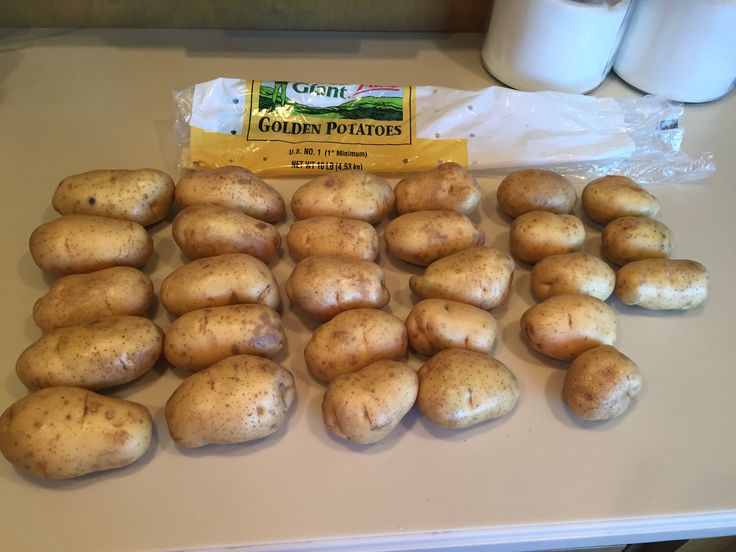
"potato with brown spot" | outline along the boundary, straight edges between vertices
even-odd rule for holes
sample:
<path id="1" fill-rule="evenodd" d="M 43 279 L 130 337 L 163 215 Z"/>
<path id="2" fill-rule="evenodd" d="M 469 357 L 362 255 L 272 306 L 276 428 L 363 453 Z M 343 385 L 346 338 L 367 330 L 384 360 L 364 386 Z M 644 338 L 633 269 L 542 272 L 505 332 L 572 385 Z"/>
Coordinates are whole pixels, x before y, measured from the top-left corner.
<path id="1" fill-rule="evenodd" d="M 604 228 L 601 235 L 601 253 L 608 260 L 618 265 L 623 265 L 629 262 L 649 258 L 669 258 L 674 248 L 674 234 L 670 228 L 660 221 L 645 217 L 621 217 L 609 222 Z"/>
<path id="2" fill-rule="evenodd" d="M 633 305 L 652 310 L 688 310 L 701 304 L 709 297 L 710 279 L 707 268 L 697 261 L 681 259 L 645 259 L 628 263 L 617 271 L 615 292 L 620 301 L 627 305 Z"/>
<path id="3" fill-rule="evenodd" d="M 432 170 L 411 175 L 403 178 L 396 184 L 394 191 L 396 198 L 396 208 L 399 215 L 421 210 L 451 210 L 466 215 L 472 212 L 479 204 L 482 194 L 476 178 L 458 163 L 448 162 L 439 165 Z"/>
<path id="4" fill-rule="evenodd" d="M 554 295 L 567 294 L 583 294 L 590 295 L 604 301 L 613 293 L 615 282 L 615 271 L 604 261 L 598 257 L 580 252 L 569 253 L 545 257 L 535 264 L 531 272 L 531 288 L 532 292 L 538 300 L 542 301 Z"/>
<path id="5" fill-rule="evenodd" d="M 503 179 L 497 190 L 497 202 L 502 211 L 514 218 L 531 211 L 545 211 L 557 214 L 566 214 L 572 212 L 577 199 L 577 195 L 575 189 L 567 178 L 553 171 L 538 169 L 522 169 L 511 173 Z"/>
<path id="6" fill-rule="evenodd" d="M 379 252 L 379 241 L 377 232 L 371 224 L 360 220 L 329 216 L 317 216 L 296 221 L 291 225 L 286 238 L 288 248 L 294 260 L 299 261 L 309 256 L 322 255 L 348 256 L 370 261 L 375 260 Z"/>
<path id="7" fill-rule="evenodd" d="M 613 175 L 609 175 L 594 180 L 587 184 L 583 190 L 581 198 L 583 211 L 593 220 L 601 224 L 605 224 L 617 218 L 628 216 L 654 217 L 659 211 L 660 207 L 658 199 L 628 177 Z"/>
<path id="8" fill-rule="evenodd" d="M 556 214 L 544 211 L 530 211 L 516 218 L 511 224 L 509 238 L 509 247 L 512 254 L 521 261 L 531 264 L 535 263 L 547 256 L 569 253 L 579 251 L 583 246 L 586 235 L 582 221 L 573 215 L 563 214 Z"/>

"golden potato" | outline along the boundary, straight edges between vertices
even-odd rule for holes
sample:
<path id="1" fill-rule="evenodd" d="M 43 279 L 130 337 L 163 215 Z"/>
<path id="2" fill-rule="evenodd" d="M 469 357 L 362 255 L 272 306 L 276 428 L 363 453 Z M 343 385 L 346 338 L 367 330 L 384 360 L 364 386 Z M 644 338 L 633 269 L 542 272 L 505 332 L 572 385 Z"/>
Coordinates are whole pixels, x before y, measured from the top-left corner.
<path id="1" fill-rule="evenodd" d="M 138 169 L 136 170 L 95 170 L 70 176 L 61 181 L 53 196 L 52 202 L 54 209 L 62 215 L 77 214 L 96 215 L 132 221 L 146 226 L 159 222 L 167 217 L 173 205 L 175 185 L 171 177 L 162 171 L 151 169 Z"/>
<path id="2" fill-rule="evenodd" d="M 30 252 L 34 261 L 42 270 L 58 276 L 75 273 L 85 273 L 115 266 L 142 267 L 153 253 L 153 243 L 145 228 L 138 223 L 100 216 L 80 214 L 65 215 L 42 225 L 34 230 L 29 241 Z"/>
<path id="3" fill-rule="evenodd" d="M 601 235 L 601 253 L 605 258 L 618 265 L 623 265 L 632 261 L 648 258 L 670 258 L 674 245 L 674 235 L 670 228 L 661 222 L 647 217 L 621 217 L 609 222 L 604 228 Z"/>
<path id="4" fill-rule="evenodd" d="M 462 429 L 504 415 L 513 409 L 519 397 L 519 390 L 517 378 L 503 363 L 482 353 L 465 349 L 446 349 L 433 356 L 419 370 L 419 391 L 417 397 L 417 404 L 422 414 L 436 424 L 449 429 Z"/>
<path id="5" fill-rule="evenodd" d="M 607 263 L 598 257 L 580 252 L 569 253 L 545 257 L 535 264 L 531 271 L 531 289 L 536 298 L 542 301 L 554 295 L 567 294 L 583 294 L 590 295 L 604 301 L 613 293 L 615 282 L 615 272 Z"/>
<path id="6" fill-rule="evenodd" d="M 74 387 L 54 387 L 37 391 L 19 400 L 6 409 L 0 417 L 0 450 L 8 461 L 38 477 L 53 479 L 67 479 L 90 473 L 129 465 L 143 456 L 150 446 L 153 426 L 151 415 L 145 407 L 138 403 L 100 395 L 85 389 Z"/>
<path id="7" fill-rule="evenodd" d="M 523 169 L 511 173 L 503 179 L 497 190 L 497 201 L 500 208 L 508 215 L 514 218 L 531 211 L 545 211 L 558 214 L 570 213 L 574 208 L 577 198 L 576 190 L 567 178 L 553 171 L 538 169 Z"/>
<path id="8" fill-rule="evenodd" d="M 387 312 L 370 308 L 361 308 L 342 312 L 316 329 L 304 350 L 304 359 L 309 370 L 315 377 L 328 382 L 341 374 L 352 372 L 379 360 L 401 360 L 406 356 L 408 343 L 406 328 L 401 320 Z"/>
<path id="9" fill-rule="evenodd" d="M 480 202 L 482 194 L 475 177 L 459 164 L 451 162 L 441 164 L 432 170 L 407 176 L 402 179 L 396 184 L 394 191 L 396 198 L 396 208 L 399 216 L 414 211 L 431 210 L 451 210 L 466 215 L 472 212 Z"/>
<path id="10" fill-rule="evenodd" d="M 446 299 L 470 304 L 482 309 L 489 309 L 499 305 L 504 301 L 509 291 L 515 267 L 514 261 L 508 254 L 492 248 L 478 246 L 468 248 L 447 257 L 439 259 L 427 267 L 423 275 L 410 277 L 409 283 L 412 292 L 421 298 L 435 298 Z"/>
<path id="11" fill-rule="evenodd" d="M 642 384 L 642 376 L 636 364 L 612 346 L 600 346 L 581 353 L 572 363 L 566 373 L 563 388 L 563 399 L 575 415 L 584 420 L 606 420 L 621 415 L 628 407 L 632 399 L 639 394 Z"/>
<path id="12" fill-rule="evenodd" d="M 205 368 L 226 357 L 238 354 L 249 354 L 267 357 L 273 357 L 282 348 L 285 338 L 282 321 L 276 312 L 260 304 L 241 304 L 200 309 L 188 312 L 175 320 L 167 331 L 164 342 L 164 355 L 171 365 L 177 368 L 195 371 Z"/>
<path id="13" fill-rule="evenodd" d="M 149 319 L 137 316 L 112 316 L 77 326 L 55 329 L 43 336 L 23 351 L 16 363 L 17 376 L 30 390 L 55 386 L 73 386 L 96 390 L 116 386 L 135 380 L 149 371 L 160 357 L 164 338 L 162 330 Z"/>
<path id="14" fill-rule="evenodd" d="M 381 308 L 389 302 L 390 294 L 385 285 L 384 273 L 381 267 L 372 262 L 348 257 L 326 256 L 310 256 L 297 263 L 286 283 L 286 293 L 293 303 L 317 320 L 327 320 L 340 312 L 352 309 L 366 307 Z"/>
<path id="15" fill-rule="evenodd" d="M 196 205 L 209 205 L 236 209 L 254 218 L 274 224 L 285 216 L 285 203 L 280 193 L 249 170 L 241 167 L 228 166 L 206 171 L 198 171 L 181 178 L 177 184 L 175 192 L 177 203 L 184 208 Z"/>
<path id="16" fill-rule="evenodd" d="M 131 267 L 112 267 L 85 274 L 71 274 L 60 278 L 52 284 L 48 292 L 37 300 L 33 308 L 33 317 L 37 326 L 45 331 L 57 328 L 79 325 L 109 316 L 134 315 L 143 315 L 152 303 L 154 292 L 154 288 L 150 278 L 139 270 Z"/>
<path id="17" fill-rule="evenodd" d="M 708 271 L 702 264 L 691 260 L 651 259 L 629 262 L 617 271 L 615 293 L 622 303 L 653 310 L 686 310 L 696 307 L 706 300 L 709 292 L 710 282 Z"/>
<path id="18" fill-rule="evenodd" d="M 323 420 L 327 429 L 336 436 L 359 444 L 373 444 L 383 439 L 397 427 L 401 420 L 412 407 L 416 399 L 418 388 L 418 378 L 413 368 L 404 363 L 388 360 L 373 363 L 354 372 L 343 374 L 331 381 L 324 394 L 322 404 Z"/>
<path id="19" fill-rule="evenodd" d="M 185 447 L 196 448 L 209 444 L 235 444 L 263 438 L 275 432 L 284 422 L 288 412 L 296 397 L 296 390 L 293 376 L 288 370 L 268 359 L 245 354 L 239 354 L 224 359 L 188 377 L 178 387 L 165 404 L 165 416 L 169 432 L 174 442 Z"/>
<path id="20" fill-rule="evenodd" d="M 426 355 L 432 355 L 442 350 L 452 348 L 462 348 L 490 354 L 496 338 L 498 324 L 493 315 L 486 311 L 472 305 L 441 299 L 425 299 L 416 304 L 407 316 L 405 323 L 410 344 L 416 352 Z"/>
<path id="21" fill-rule="evenodd" d="M 467 217 L 454 211 L 440 210 L 413 211 L 400 216 L 390 222 L 385 228 L 384 237 L 388 251 L 402 260 L 421 266 L 426 266 L 437 260 L 472 246 L 479 246 L 485 243 L 485 233 Z"/>
<path id="22" fill-rule="evenodd" d="M 287 245 L 292 256 L 297 261 L 315 255 L 325 255 L 348 256 L 371 261 L 375 260 L 379 251 L 379 245 L 378 234 L 372 225 L 364 221 L 331 216 L 316 216 L 294 222 L 291 226 L 286 237 Z"/>
<path id="23" fill-rule="evenodd" d="M 617 218 L 628 216 L 635 216 L 654 217 L 658 212 L 660 207 L 658 199 L 628 177 L 613 175 L 609 175 L 594 180 L 587 184 L 583 190 L 581 198 L 583 211 L 594 221 L 605 224 Z"/>
<path id="24" fill-rule="evenodd" d="M 583 223 L 573 215 L 552 213 L 545 211 L 530 211 L 517 217 L 511 224 L 509 238 L 509 247 L 512 254 L 521 261 L 532 264 L 547 256 L 574 252 L 580 250 L 584 243 L 586 235 Z"/>
<path id="25" fill-rule="evenodd" d="M 613 345 L 616 338 L 617 324 L 614 311 L 604 302 L 590 295 L 574 294 L 564 294 L 553 296 L 527 310 L 522 316 L 520 322 L 522 332 L 531 347 L 543 354 L 559 360 L 570 361 L 586 350 L 602 345 Z"/>
<path id="26" fill-rule="evenodd" d="M 292 212 L 298 220 L 322 215 L 356 219 L 375 224 L 384 219 L 395 204 L 395 196 L 393 190 L 386 180 L 378 176 L 360 170 L 347 170 L 320 176 L 302 185 L 294 192 L 291 202 Z"/>

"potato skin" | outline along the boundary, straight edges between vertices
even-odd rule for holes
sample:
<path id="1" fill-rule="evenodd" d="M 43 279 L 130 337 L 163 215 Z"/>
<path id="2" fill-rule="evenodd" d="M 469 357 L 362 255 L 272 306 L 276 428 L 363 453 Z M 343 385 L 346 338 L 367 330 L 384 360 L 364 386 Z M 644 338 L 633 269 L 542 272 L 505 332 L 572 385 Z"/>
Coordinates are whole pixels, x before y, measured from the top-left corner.
<path id="1" fill-rule="evenodd" d="M 288 248 L 293 258 L 298 261 L 312 255 L 325 255 L 348 256 L 371 261 L 375 260 L 379 252 L 379 241 L 377 232 L 371 224 L 360 220 L 329 216 L 316 216 L 294 222 L 291 226 L 286 238 Z"/>
<path id="2" fill-rule="evenodd" d="M 361 308 L 341 312 L 327 322 L 316 329 L 304 350 L 304 359 L 309 370 L 315 377 L 328 382 L 341 374 L 352 372 L 379 360 L 401 360 L 406 356 L 408 344 L 406 329 L 402 320 L 384 311 L 368 308 Z"/>
<path id="3" fill-rule="evenodd" d="M 412 292 L 421 298 L 441 298 L 470 304 L 485 310 L 495 307 L 504 301 L 509 291 L 515 268 L 515 263 L 509 255 L 501 251 L 487 247 L 478 246 L 468 248 L 447 257 L 439 259 L 427 267 L 423 275 L 410 277 L 409 283 Z"/>
<path id="4" fill-rule="evenodd" d="M 563 386 L 563 399 L 575 415 L 584 420 L 607 420 L 621 415 L 628 407 L 632 399 L 639 394 L 642 384 L 642 377 L 639 369 L 633 361 L 612 346 L 601 346 L 584 352 L 573 361 L 566 373 Z"/>
<path id="5" fill-rule="evenodd" d="M 226 357 L 238 354 L 248 354 L 267 357 L 272 357 L 282 348 L 285 339 L 282 321 L 278 314 L 267 307 L 257 304 L 240 304 L 199 309 L 186 313 L 174 321 L 167 332 L 164 342 L 164 355 L 171 365 L 177 368 L 195 371 L 205 368 Z"/>
<path id="6" fill-rule="evenodd" d="M 138 223 L 93 215 L 73 214 L 63 216 L 40 226 L 32 232 L 29 242 L 30 252 L 35 263 L 44 271 L 57 276 L 75 273 L 85 273 L 115 266 L 129 266 L 138 268 L 144 265 L 153 253 L 153 242 L 143 226 Z"/>
<path id="7" fill-rule="evenodd" d="M 601 252 L 604 257 L 614 263 L 620 265 L 633 261 L 648 258 L 670 258 L 674 247 L 674 235 L 671 229 L 661 222 L 647 217 L 621 217 L 609 222 L 604 228 L 601 235 Z"/>
<path id="8" fill-rule="evenodd" d="M 615 175 L 608 175 L 592 181 L 584 187 L 581 197 L 583 211 L 594 221 L 605 224 L 617 218 L 628 216 L 654 217 L 659 211 L 660 205 L 658 199 L 629 178 Z"/>
<path id="9" fill-rule="evenodd" d="M 284 422 L 287 414 L 296 397 L 295 381 L 291 372 L 271 360 L 246 354 L 241 354 L 226 358 L 188 377 L 178 386 L 165 405 L 165 415 L 169 432 L 174 442 L 187 448 L 196 448 L 209 444 L 235 444 L 263 438 L 275 432 Z"/>
<path id="10" fill-rule="evenodd" d="M 396 199 L 396 209 L 399 215 L 415 211 L 430 210 L 451 210 L 466 215 L 472 212 L 478 205 L 481 199 L 482 193 L 475 177 L 459 164 L 452 162 L 447 162 L 439 165 L 432 170 L 407 176 L 399 181 L 394 188 Z"/>
<path id="11" fill-rule="evenodd" d="M 235 166 L 227 166 L 207 171 L 198 171 L 181 178 L 177 184 L 175 192 L 177 203 L 184 208 L 196 205 L 209 205 L 236 209 L 254 218 L 270 223 L 274 223 L 282 219 L 285 213 L 285 203 L 280 193 L 249 170 Z"/>
<path id="12" fill-rule="evenodd" d="M 502 211 L 511 217 L 515 218 L 527 212 L 539 210 L 559 214 L 566 214 L 571 212 L 575 205 L 577 198 L 575 189 L 567 178 L 555 172 L 541 169 L 523 169 L 511 173 L 503 179 L 497 190 L 497 202 Z"/>
<path id="13" fill-rule="evenodd" d="M 519 216 L 513 221 L 510 228 L 509 245 L 511 253 L 520 260 L 527 263 L 533 264 L 547 256 L 574 252 L 580 250 L 584 243 L 586 235 L 582 221 L 573 215 L 552 213 L 544 211 L 530 211 Z"/>
<path id="14" fill-rule="evenodd" d="M 131 267 L 112 267 L 84 274 L 71 274 L 60 278 L 53 283 L 48 292 L 37 300 L 33 308 L 33 317 L 37 326 L 45 332 L 57 328 L 81 325 L 105 317 L 127 315 L 143 315 L 152 303 L 154 294 L 154 287 L 151 279 L 139 270 Z"/>
<path id="15" fill-rule="evenodd" d="M 100 395 L 85 389 L 74 387 L 53 387 L 37 391 L 19 400 L 6 409 L 0 417 L 0 450 L 8 461 L 38 477 L 53 479 L 67 479 L 94 472 L 130 465 L 144 455 L 151 442 L 153 423 L 149 411 L 138 403 Z"/>
<path id="16" fill-rule="evenodd" d="M 393 255 L 407 262 L 421 266 L 427 266 L 438 259 L 450 255 L 468 247 L 483 245 L 485 241 L 485 233 L 467 217 L 454 211 L 442 210 L 424 210 L 411 212 L 400 216 L 390 222 L 383 231 L 387 248 Z"/>
<path id="17" fill-rule="evenodd" d="M 199 309 L 209 307 L 248 303 L 258 303 L 275 310 L 280 307 L 280 297 L 278 285 L 273 274 L 266 264 L 255 257 L 245 254 L 224 254 L 191 261 L 178 268 L 166 277 L 160 288 L 160 300 L 168 312 L 175 316 Z"/>
<path id="18" fill-rule="evenodd" d="M 441 299 L 425 299 L 416 304 L 407 316 L 405 323 L 410 344 L 415 351 L 424 355 L 432 355 L 442 350 L 453 348 L 463 348 L 479 352 L 490 354 L 496 338 L 498 327 L 496 319 L 488 312 L 472 305 Z"/>
<path id="19" fill-rule="evenodd" d="M 328 386 L 323 396 L 322 407 L 323 420 L 327 429 L 335 436 L 360 444 L 373 444 L 383 439 L 395 429 L 406 414 L 413 407 L 418 391 L 418 376 L 408 364 L 388 360 L 373 363 L 356 371 L 338 376 Z"/>
<path id="20" fill-rule="evenodd" d="M 136 170 L 95 170 L 70 176 L 60 182 L 53 196 L 52 203 L 55 210 L 61 215 L 78 214 L 96 215 L 131 221 L 146 226 L 159 222 L 167 217 L 173 205 L 175 186 L 173 179 L 166 173 L 153 169 L 138 169 Z"/>
<path id="21" fill-rule="evenodd" d="M 436 424 L 449 429 L 461 429 L 501 416 L 511 411 L 517 402 L 519 394 L 518 382 L 514 374 L 501 362 L 485 354 L 465 349 L 446 349 L 433 356 L 419 370 L 419 390 L 416 403 L 423 415 Z"/>
<path id="22" fill-rule="evenodd" d="M 393 190 L 386 180 L 378 176 L 360 170 L 347 170 L 320 176 L 302 185 L 294 192 L 291 202 L 292 211 L 297 220 L 322 215 L 356 219 L 375 224 L 383 220 L 395 205 L 395 196 Z"/>
<path id="23" fill-rule="evenodd" d="M 78 326 L 55 329 L 40 338 L 22 352 L 16 363 L 16 374 L 27 387 L 34 389 L 56 386 L 73 386 L 96 390 L 116 386 L 135 380 L 149 371 L 160 357 L 164 340 L 163 331 L 149 319 L 138 316 L 111 316 Z"/>
<path id="24" fill-rule="evenodd" d="M 380 308 L 386 305 L 390 299 L 390 291 L 386 288 L 384 273 L 381 267 L 372 262 L 345 257 L 329 256 L 310 256 L 297 263 L 286 283 L 286 292 L 291 301 L 315 319 L 323 321 L 328 320 L 340 312 L 352 309 L 365 307 Z"/>
<path id="25" fill-rule="evenodd" d="M 621 302 L 628 305 L 633 305 L 652 310 L 687 310 L 702 304 L 707 298 L 709 292 L 710 280 L 707 268 L 700 263 L 692 260 L 652 259 L 646 259 L 628 263 L 617 271 L 615 293 Z"/>
<path id="26" fill-rule="evenodd" d="M 602 345 L 612 345 L 616 338 L 617 324 L 614 311 L 604 302 L 590 295 L 574 294 L 564 294 L 553 296 L 527 310 L 520 319 L 521 330 L 531 347 L 543 354 L 559 360 L 570 361 L 586 350 Z"/>
<path id="27" fill-rule="evenodd" d="M 545 257 L 535 264 L 531 271 L 531 288 L 532 292 L 538 300 L 542 301 L 554 295 L 567 294 L 583 294 L 590 295 L 604 301 L 613 293 L 615 282 L 615 271 L 604 261 L 598 257 L 580 252 L 569 253 Z"/>

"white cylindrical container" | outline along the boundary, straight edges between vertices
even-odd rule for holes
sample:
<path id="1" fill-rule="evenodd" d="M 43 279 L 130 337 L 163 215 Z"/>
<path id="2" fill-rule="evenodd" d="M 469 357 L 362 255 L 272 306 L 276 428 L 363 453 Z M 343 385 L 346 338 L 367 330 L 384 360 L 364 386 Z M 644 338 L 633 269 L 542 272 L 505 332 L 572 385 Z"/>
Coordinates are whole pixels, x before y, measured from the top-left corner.
<path id="1" fill-rule="evenodd" d="M 528 91 L 550 90 L 573 93 L 586 93 L 596 88 L 603 80 L 609 71 L 627 19 L 629 0 L 494 0 L 489 26 L 481 54 L 485 66 L 493 76 L 503 83 L 516 89 Z"/>
<path id="2" fill-rule="evenodd" d="M 634 3 L 630 22 L 614 64 L 614 71 L 624 80 L 638 89 L 674 100 L 686 102 L 706 102 L 720 98 L 732 88 L 736 79 L 736 0 L 640 0 Z"/>

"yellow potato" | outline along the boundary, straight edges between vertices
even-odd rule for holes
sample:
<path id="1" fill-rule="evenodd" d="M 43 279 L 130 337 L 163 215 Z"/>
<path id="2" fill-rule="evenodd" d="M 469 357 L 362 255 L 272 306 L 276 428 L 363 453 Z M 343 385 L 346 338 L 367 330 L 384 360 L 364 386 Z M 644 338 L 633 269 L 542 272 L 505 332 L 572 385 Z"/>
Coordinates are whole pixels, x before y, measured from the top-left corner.
<path id="1" fill-rule="evenodd" d="M 402 260 L 421 266 L 426 266 L 437 260 L 472 246 L 479 246 L 485 243 L 485 233 L 467 217 L 454 211 L 440 210 L 413 211 L 400 216 L 390 222 L 385 228 L 384 237 L 388 251 Z"/>
<path id="2" fill-rule="evenodd" d="M 506 253 L 487 247 L 476 246 L 468 248 L 452 255 L 438 260 L 428 266 L 423 275 L 410 277 L 409 283 L 412 292 L 421 298 L 440 298 L 466 303 L 486 310 L 499 305 L 504 301 L 509 291 L 515 267 L 513 259 Z"/>
<path id="3" fill-rule="evenodd" d="M 566 373 L 563 388 L 563 398 L 574 414 L 584 420 L 606 420 L 621 415 L 628 407 L 632 399 L 639 394 L 642 384 L 642 376 L 636 364 L 612 346 L 601 346 L 581 353 L 572 363 Z"/>
<path id="4" fill-rule="evenodd" d="M 293 303 L 317 320 L 328 320 L 340 312 L 352 309 L 366 307 L 381 308 L 389 302 L 390 294 L 385 285 L 384 273 L 381 267 L 372 262 L 348 257 L 326 256 L 311 256 L 299 261 L 286 282 L 286 293 Z"/>
<path id="5" fill-rule="evenodd" d="M 604 228 L 601 235 L 601 252 L 604 257 L 614 263 L 622 265 L 632 261 L 648 258 L 667 258 L 671 256 L 674 245 L 674 234 L 666 225 L 657 220 L 645 217 L 621 217 L 609 222 Z"/>
<path id="6" fill-rule="evenodd" d="M 151 415 L 145 407 L 138 403 L 100 395 L 85 389 L 74 387 L 54 387 L 37 391 L 19 400 L 6 409 L 0 417 L 0 449 L 7 460 L 18 467 L 42 478 L 67 479 L 90 473 L 129 465 L 143 456 L 150 446 L 153 426 Z"/>
<path id="7" fill-rule="evenodd" d="M 114 266 L 142 267 L 153 253 L 153 243 L 145 228 L 138 223 L 94 215 L 74 214 L 64 216 L 42 225 L 34 230 L 29 241 L 30 252 L 35 263 L 43 270 L 55 275 L 90 272 Z"/>
<path id="8" fill-rule="evenodd" d="M 354 372 L 340 375 L 329 384 L 323 396 L 322 407 L 323 420 L 327 429 L 336 436 L 359 444 L 373 444 L 383 439 L 397 427 L 401 420 L 412 407 L 416 399 L 418 388 L 418 376 L 408 364 L 387 360 L 373 363 Z"/>
<path id="9" fill-rule="evenodd" d="M 606 303 L 590 295 L 574 294 L 564 294 L 553 296 L 527 310 L 522 316 L 520 322 L 522 332 L 533 349 L 558 360 L 570 361 L 586 350 L 602 345 L 613 345 L 616 338 L 617 323 L 614 311 Z"/>
<path id="10" fill-rule="evenodd" d="M 160 357 L 164 338 L 162 330 L 147 318 L 136 316 L 112 316 L 78 326 L 55 329 L 46 334 L 23 351 L 16 363 L 17 376 L 30 390 L 55 386 L 73 386 L 96 390 L 116 386 L 135 380 L 149 371 Z"/>
<path id="11" fill-rule="evenodd" d="M 583 294 L 590 295 L 604 301 L 613 293 L 615 282 L 615 272 L 607 263 L 598 257 L 580 252 L 549 256 L 542 259 L 533 266 L 531 273 L 531 290 L 537 299 L 544 300 L 554 295 L 567 294 Z"/>
<path id="12" fill-rule="evenodd" d="M 143 315 L 152 303 L 154 292 L 153 284 L 148 276 L 136 268 L 120 266 L 103 269 L 85 274 L 71 274 L 60 278 L 52 284 L 48 292 L 37 300 L 33 308 L 33 318 L 38 327 L 45 331 L 57 328 L 81 325 L 105 317 L 127 315 Z"/>
<path id="13" fill-rule="evenodd" d="M 348 256 L 371 261 L 375 260 L 379 251 L 379 242 L 377 232 L 371 224 L 363 221 L 332 216 L 316 216 L 294 222 L 290 228 L 286 239 L 289 250 L 293 258 L 298 261 L 312 255 L 329 255 Z"/>
<path id="14" fill-rule="evenodd" d="M 398 182 L 394 188 L 397 212 L 401 215 L 414 211 L 431 210 L 452 210 L 467 215 L 475 209 L 480 201 L 482 193 L 475 178 L 459 164 L 452 162 L 440 164 L 433 170 L 407 176 Z"/>
<path id="15" fill-rule="evenodd" d="M 402 360 L 406 355 L 408 343 L 406 329 L 402 321 L 389 313 L 377 309 L 361 308 L 342 312 L 316 329 L 304 350 L 304 358 L 309 371 L 316 377 L 324 381 L 330 381 L 341 374 L 352 372 L 379 360 Z"/>
<path id="16" fill-rule="evenodd" d="M 277 313 L 267 307 L 257 304 L 242 304 L 199 309 L 186 313 L 174 321 L 167 332 L 164 342 L 164 355 L 171 365 L 177 368 L 195 371 L 205 368 L 226 357 L 238 354 L 249 354 L 267 357 L 272 357 L 282 348 L 285 339 L 282 321 Z"/>
<path id="17" fill-rule="evenodd" d="M 165 415 L 169 432 L 174 442 L 185 447 L 196 448 L 209 444 L 234 444 L 263 438 L 275 432 L 284 422 L 296 395 L 294 378 L 288 370 L 268 359 L 245 354 L 241 354 L 226 358 L 186 378 L 177 388 L 168 400 L 165 407 Z"/>
<path id="18" fill-rule="evenodd" d="M 95 170 L 70 176 L 61 181 L 54 194 L 52 201 L 54 209 L 62 215 L 77 214 L 96 215 L 132 221 L 146 226 L 159 222 L 167 217 L 173 205 L 175 185 L 171 177 L 162 171 L 151 169 L 139 169 L 137 170 Z"/>
<path id="19" fill-rule="evenodd" d="M 166 277 L 160 288 L 160 300 L 168 312 L 176 316 L 201 308 L 248 303 L 258 303 L 275 310 L 281 305 L 278 285 L 273 274 L 266 264 L 252 256 L 244 254 L 224 254 L 192 261 L 180 267 Z"/>
<path id="20" fill-rule="evenodd" d="M 581 198 L 583 211 L 594 221 L 605 224 L 617 218 L 628 216 L 635 216 L 654 217 L 658 212 L 660 207 L 658 199 L 628 177 L 614 175 L 610 175 L 594 180 L 587 184 L 583 190 Z"/>
<path id="21" fill-rule="evenodd" d="M 375 224 L 384 219 L 395 204 L 395 196 L 393 190 L 386 180 L 380 177 L 363 171 L 351 170 L 322 175 L 300 186 L 292 196 L 291 207 L 295 217 L 301 219 L 322 215 L 356 219 Z"/>
<path id="22" fill-rule="evenodd" d="M 552 213 L 544 211 L 530 211 L 517 217 L 511 224 L 509 238 L 509 247 L 512 254 L 521 261 L 532 264 L 547 256 L 575 252 L 582 248 L 586 236 L 583 224 L 578 218 L 573 215 Z"/>
<path id="23" fill-rule="evenodd" d="M 504 415 L 513 409 L 519 397 L 518 381 L 513 373 L 501 362 L 485 354 L 465 349 L 447 349 L 436 354 L 419 369 L 419 390 L 416 403 L 423 415 L 436 424 L 449 429 L 461 429 Z"/>
<path id="24" fill-rule="evenodd" d="M 615 293 L 622 303 L 653 310 L 684 310 L 696 307 L 706 300 L 709 292 L 710 282 L 708 271 L 702 264 L 691 260 L 651 259 L 629 262 L 617 271 Z"/>
<path id="25" fill-rule="evenodd" d="M 528 212 L 540 210 L 558 214 L 570 213 L 574 208 L 577 197 L 575 189 L 567 178 L 553 171 L 537 169 L 523 169 L 511 173 L 502 180 L 497 191 L 497 201 L 499 206 L 505 213 L 514 218 Z"/>

